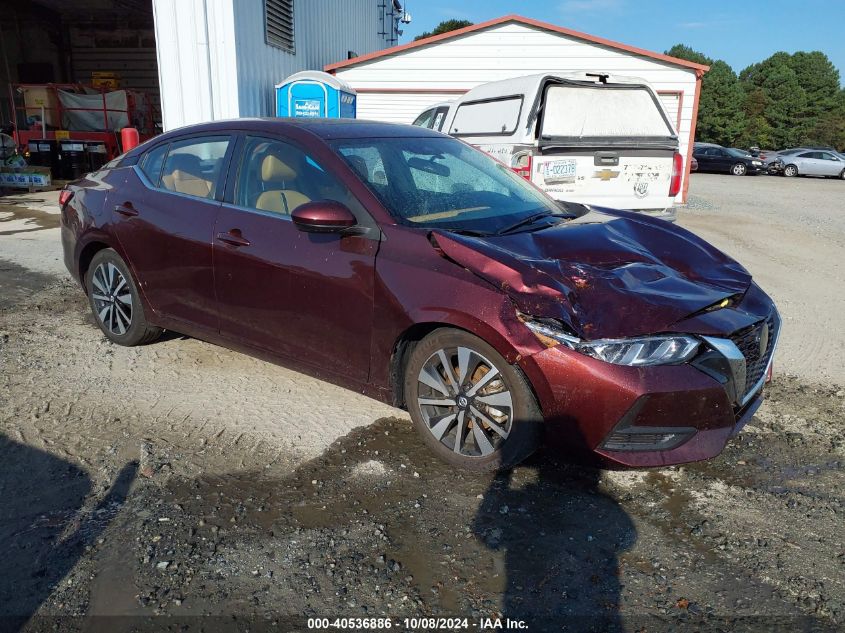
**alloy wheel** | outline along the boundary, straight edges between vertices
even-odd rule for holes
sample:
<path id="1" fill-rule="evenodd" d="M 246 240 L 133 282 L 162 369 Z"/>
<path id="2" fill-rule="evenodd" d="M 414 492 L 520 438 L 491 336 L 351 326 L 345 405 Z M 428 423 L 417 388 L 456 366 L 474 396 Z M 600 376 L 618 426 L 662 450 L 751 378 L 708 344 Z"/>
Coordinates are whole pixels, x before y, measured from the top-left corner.
<path id="1" fill-rule="evenodd" d="M 797 169 L 795 166 L 789 165 L 791 166 L 787 166 L 784 170 L 784 175 L 788 177 L 792 177 L 796 175 L 797 173 Z"/>
<path id="2" fill-rule="evenodd" d="M 91 294 L 98 318 L 105 328 L 115 335 L 122 335 L 126 333 L 132 324 L 132 294 L 125 278 L 121 272 L 113 263 L 107 261 L 99 264 L 95 270 L 91 279 L 92 283 Z"/>
<path id="3" fill-rule="evenodd" d="M 738 164 L 734 165 L 733 170 L 732 170 L 734 175 L 741 176 L 745 174 L 746 170 L 746 169 L 745 165 L 741 164 Z"/>
<path id="4" fill-rule="evenodd" d="M 437 440 L 457 454 L 472 457 L 488 456 L 500 447 L 511 431 L 513 419 L 513 399 L 501 373 L 490 360 L 469 347 L 452 347 L 438 350 L 427 359 L 419 372 L 417 404 L 427 428 Z"/>

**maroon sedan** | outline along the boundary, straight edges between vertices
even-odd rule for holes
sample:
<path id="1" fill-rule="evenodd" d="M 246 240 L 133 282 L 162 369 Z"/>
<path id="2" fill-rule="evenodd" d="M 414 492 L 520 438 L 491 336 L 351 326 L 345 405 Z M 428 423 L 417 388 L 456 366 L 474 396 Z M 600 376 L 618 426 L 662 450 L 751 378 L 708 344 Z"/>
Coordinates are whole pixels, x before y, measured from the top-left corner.
<path id="1" fill-rule="evenodd" d="M 220 122 L 179 129 L 143 144 L 62 191 L 62 236 L 66 266 L 83 286 L 104 335 L 121 346 L 149 343 L 165 328 L 255 354 L 407 409 L 425 444 L 451 464 L 481 470 L 513 465 L 536 449 L 543 431 L 619 464 L 638 466 L 671 464 L 714 457 L 758 409 L 781 323 L 774 305 L 741 265 L 690 233 L 674 225 L 632 213 L 556 203 L 505 166 L 460 141 L 422 128 L 357 121 L 272 119 Z"/>

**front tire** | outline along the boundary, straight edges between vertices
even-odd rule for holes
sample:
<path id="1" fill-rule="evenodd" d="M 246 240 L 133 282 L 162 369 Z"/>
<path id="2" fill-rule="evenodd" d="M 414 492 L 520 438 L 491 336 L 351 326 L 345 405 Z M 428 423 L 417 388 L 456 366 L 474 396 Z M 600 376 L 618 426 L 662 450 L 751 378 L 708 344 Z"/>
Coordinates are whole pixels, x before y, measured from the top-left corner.
<path id="1" fill-rule="evenodd" d="M 741 163 L 737 163 L 732 166 L 731 171 L 732 175 L 739 176 L 744 176 L 747 172 L 747 168 L 745 164 Z"/>
<path id="2" fill-rule="evenodd" d="M 428 335 L 411 352 L 404 372 L 404 391 L 406 403 L 414 425 L 428 447 L 439 457 L 448 463 L 465 469 L 482 472 L 512 467 L 531 455 L 539 445 L 542 428 L 542 414 L 527 380 L 517 368 L 511 365 L 492 347 L 479 338 L 461 330 L 441 328 Z"/>
<path id="3" fill-rule="evenodd" d="M 798 168 L 794 165 L 787 165 L 782 172 L 785 177 L 794 177 L 798 175 Z"/>
<path id="4" fill-rule="evenodd" d="M 95 254 L 87 271 L 85 281 L 90 305 L 98 326 L 108 339 L 117 344 L 125 346 L 135 346 L 151 342 L 159 337 L 162 330 L 147 323 L 137 287 L 124 261 L 113 249 L 104 249 Z"/>
<path id="5" fill-rule="evenodd" d="M 840 179 L 845 180 L 845 169 L 843 169 L 839 176 Z"/>

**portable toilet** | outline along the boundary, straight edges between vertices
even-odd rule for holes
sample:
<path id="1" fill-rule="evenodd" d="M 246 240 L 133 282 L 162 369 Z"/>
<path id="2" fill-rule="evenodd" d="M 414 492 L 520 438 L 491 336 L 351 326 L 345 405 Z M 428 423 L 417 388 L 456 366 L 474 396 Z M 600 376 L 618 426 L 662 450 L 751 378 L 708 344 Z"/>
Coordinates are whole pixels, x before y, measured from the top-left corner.
<path id="1" fill-rule="evenodd" d="M 309 118 L 355 118 L 357 93 L 344 81 L 328 73 L 317 71 L 302 71 L 289 76 L 286 80 L 276 86 L 276 115 L 280 117 Z"/>

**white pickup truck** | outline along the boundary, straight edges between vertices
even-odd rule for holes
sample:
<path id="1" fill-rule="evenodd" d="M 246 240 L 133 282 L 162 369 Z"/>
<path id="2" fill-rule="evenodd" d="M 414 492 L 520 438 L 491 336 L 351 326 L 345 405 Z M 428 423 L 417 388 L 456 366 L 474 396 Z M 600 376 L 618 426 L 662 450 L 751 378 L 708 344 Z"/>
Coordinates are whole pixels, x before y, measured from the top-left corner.
<path id="1" fill-rule="evenodd" d="M 683 173 L 683 160 L 679 150 L 678 136 L 654 89 L 642 79 L 594 73 L 560 75 L 538 74 L 482 84 L 469 91 L 457 100 L 432 106 L 417 117 L 414 124 L 438 130 L 464 140 L 504 162 L 556 199 L 638 211 L 670 220 L 675 218 L 674 199 L 680 189 Z"/>

